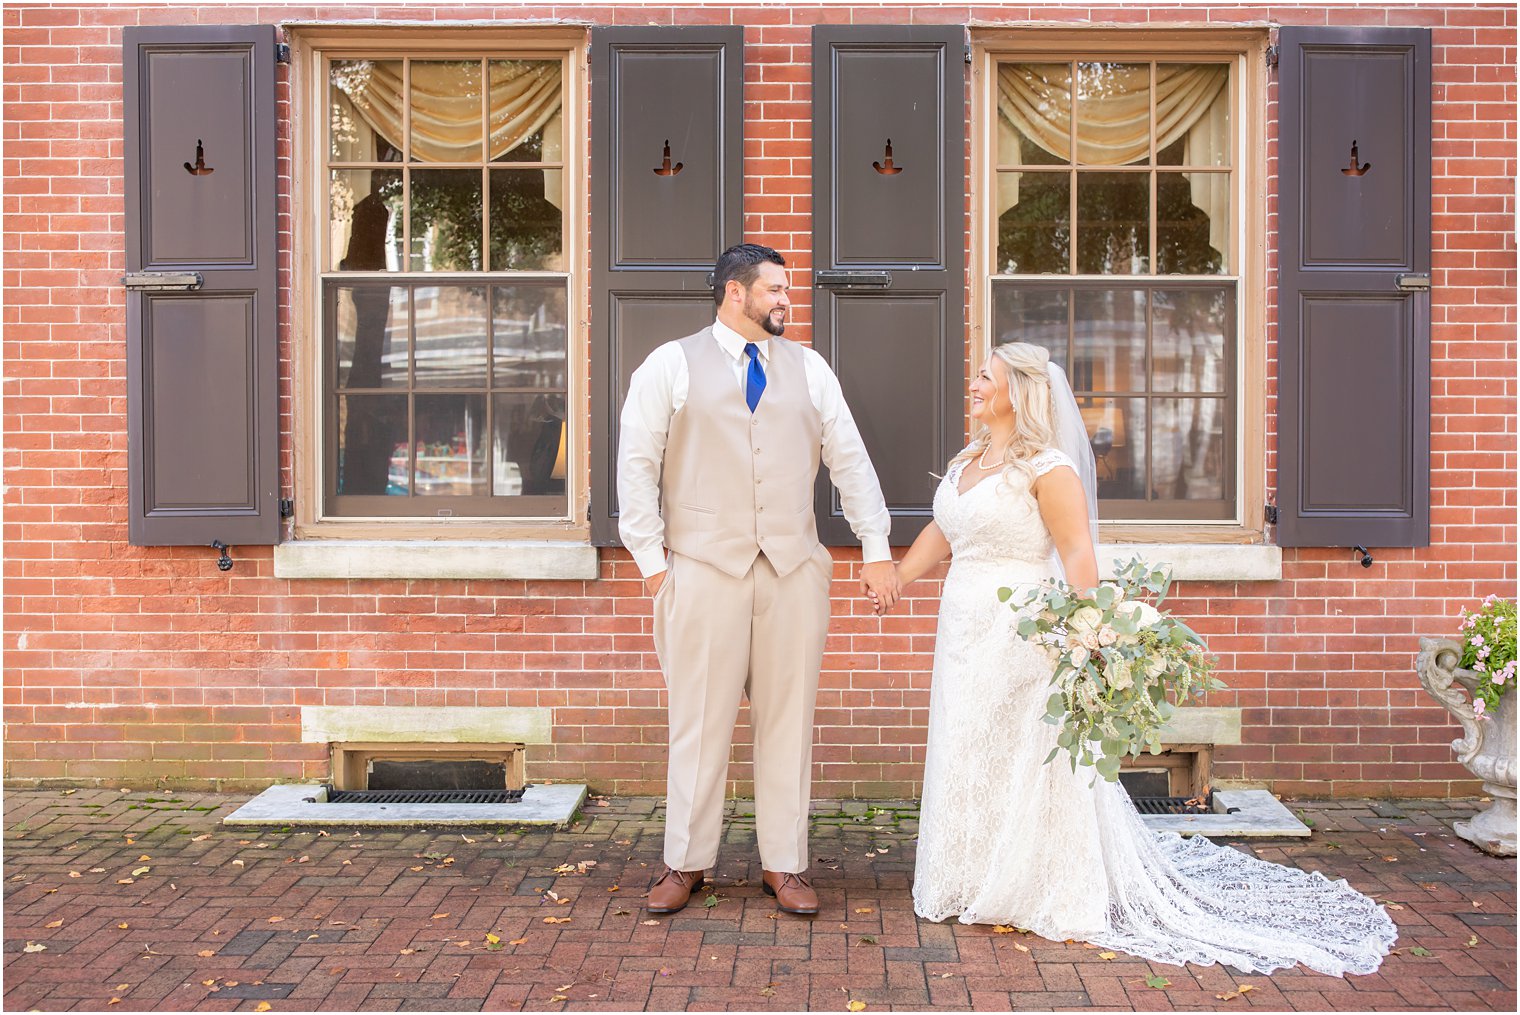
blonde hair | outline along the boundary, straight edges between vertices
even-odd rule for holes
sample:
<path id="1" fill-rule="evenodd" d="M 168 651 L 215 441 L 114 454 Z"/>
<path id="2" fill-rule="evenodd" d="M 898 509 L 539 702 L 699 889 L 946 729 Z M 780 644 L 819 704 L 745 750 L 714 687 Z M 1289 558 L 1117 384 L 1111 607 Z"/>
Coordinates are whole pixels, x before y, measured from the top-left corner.
<path id="1" fill-rule="evenodd" d="M 1014 411 L 1013 434 L 1003 454 L 1004 469 L 1002 481 L 1006 482 L 1011 471 L 1017 470 L 1032 484 L 1037 477 L 1032 459 L 1054 445 L 1054 418 L 1048 368 L 1050 356 L 1045 347 L 1021 342 L 1011 342 L 994 346 L 990 354 L 1003 363 L 1007 377 L 1007 392 Z M 977 423 L 972 444 L 954 457 L 950 464 L 978 459 L 990 447 L 990 431 L 986 425 Z"/>

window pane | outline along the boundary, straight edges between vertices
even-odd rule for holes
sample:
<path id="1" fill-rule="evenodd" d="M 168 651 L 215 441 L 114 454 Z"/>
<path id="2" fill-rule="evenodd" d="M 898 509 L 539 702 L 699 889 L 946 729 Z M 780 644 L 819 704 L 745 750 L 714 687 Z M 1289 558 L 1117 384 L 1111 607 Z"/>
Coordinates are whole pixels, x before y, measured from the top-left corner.
<path id="1" fill-rule="evenodd" d="M 490 173 L 490 218 L 491 270 L 565 270 L 562 253 L 562 218 L 559 206 L 563 172 L 559 170 L 514 169 L 493 169 Z"/>
<path id="2" fill-rule="evenodd" d="M 409 482 L 407 395 L 338 395 L 337 402 L 337 432 L 336 493 L 340 495 L 402 495 L 407 494 Z"/>
<path id="3" fill-rule="evenodd" d="M 565 491 L 567 437 L 565 399 L 562 394 L 509 393 L 495 396 L 492 453 L 493 493 L 499 496 L 532 495 L 563 495 Z"/>
<path id="4" fill-rule="evenodd" d="M 1102 392 L 1145 392 L 1146 292 L 1138 289 L 1109 289 L 1100 291 L 1078 290 L 1075 294 L 1072 383 L 1074 390 Z"/>
<path id="5" fill-rule="evenodd" d="M 1077 216 L 1077 271 L 1082 274 L 1126 275 L 1147 273 L 1149 269 L 1149 179 L 1146 173 L 1093 173 L 1078 173 Z"/>
<path id="6" fill-rule="evenodd" d="M 331 271 L 400 271 L 402 178 L 400 170 L 336 170 L 331 172 L 329 190 L 329 241 L 331 253 Z"/>
<path id="7" fill-rule="evenodd" d="M 1226 166 L 1230 164 L 1231 138 L 1229 108 L 1228 66 L 1223 64 L 1159 64 L 1157 68 L 1157 97 L 1158 163 L 1163 165 Z"/>
<path id="8" fill-rule="evenodd" d="M 1070 173 L 1064 172 L 1019 173 L 1015 172 L 998 173 L 998 205 L 999 209 L 997 271 L 1002 274 L 1068 274 L 1070 269 Z"/>
<path id="9" fill-rule="evenodd" d="M 402 61 L 334 60 L 329 67 L 329 158 L 336 162 L 381 162 L 401 160 L 400 116 Z"/>
<path id="10" fill-rule="evenodd" d="M 1071 125 L 1071 65 L 1064 64 L 1005 64 L 999 66 L 998 89 L 998 164 L 1003 165 L 1029 165 L 1064 164 L 1069 161 Z"/>
<path id="11" fill-rule="evenodd" d="M 416 330 L 416 387 L 485 387 L 487 373 L 487 333 L 485 288 L 477 286 L 427 286 L 417 288 L 415 298 Z"/>
<path id="12" fill-rule="evenodd" d="M 1152 494 L 1155 499 L 1174 500 L 1220 500 L 1227 496 L 1233 472 L 1226 455 L 1227 403 L 1220 398 L 1189 398 L 1185 399 L 1157 399 L 1152 402 Z"/>
<path id="13" fill-rule="evenodd" d="M 380 285 L 336 286 L 333 323 L 337 354 L 337 385 L 346 388 L 407 387 L 409 316 L 408 290 L 401 286 Z"/>
<path id="14" fill-rule="evenodd" d="M 418 271 L 481 271 L 482 191 L 481 171 L 459 169 L 414 169 L 411 173 L 411 269 Z"/>
<path id="15" fill-rule="evenodd" d="M 1195 172 L 1191 173 L 1157 172 L 1157 251 L 1158 273 L 1200 275 L 1228 272 L 1226 253 L 1229 246 L 1229 223 L 1231 196 L 1231 179 L 1228 173 Z"/>
<path id="16" fill-rule="evenodd" d="M 492 156 L 493 161 L 520 162 L 560 161 L 562 129 L 560 86 L 560 63 L 556 61 L 490 61 L 490 102 L 489 119 Z"/>
<path id="17" fill-rule="evenodd" d="M 567 357 L 566 298 L 563 282 L 550 285 L 493 286 L 493 352 L 496 387 L 548 389 L 563 392 L 567 387 Z"/>
<path id="18" fill-rule="evenodd" d="M 488 493 L 487 463 L 484 439 L 486 396 L 479 394 L 420 394 L 415 397 L 416 426 L 415 467 L 415 495 L 422 496 L 483 495 Z"/>
<path id="19" fill-rule="evenodd" d="M 1119 399 L 1109 398 L 1078 398 L 1079 405 L 1095 455 L 1099 498 L 1115 500 L 1141 500 L 1145 499 L 1146 438 L 1145 401 L 1140 398 Z"/>
<path id="20" fill-rule="evenodd" d="M 1227 335 L 1234 335 L 1235 303 L 1232 289 L 1190 289 L 1156 290 L 1153 295 L 1152 324 L 1153 390 L 1169 392 L 1203 392 L 1222 393 L 1227 390 Z"/>
<path id="21" fill-rule="evenodd" d="M 1043 289 L 1020 288 L 1008 285 L 993 285 L 993 343 L 1024 342 L 1043 346 L 1050 352 L 1052 360 L 1069 373 L 1071 369 L 1067 362 L 1070 293 L 1068 289 Z"/>
<path id="22" fill-rule="evenodd" d="M 410 97 L 412 160 L 424 162 L 479 162 L 482 158 L 484 128 L 480 61 L 415 61 L 411 63 L 411 86 Z"/>
<path id="23" fill-rule="evenodd" d="M 1076 126 L 1078 161 L 1085 164 L 1108 166 L 1145 164 L 1149 162 L 1150 130 L 1150 68 L 1148 64 L 1131 64 L 1093 62 L 1078 64 L 1077 122 Z"/>

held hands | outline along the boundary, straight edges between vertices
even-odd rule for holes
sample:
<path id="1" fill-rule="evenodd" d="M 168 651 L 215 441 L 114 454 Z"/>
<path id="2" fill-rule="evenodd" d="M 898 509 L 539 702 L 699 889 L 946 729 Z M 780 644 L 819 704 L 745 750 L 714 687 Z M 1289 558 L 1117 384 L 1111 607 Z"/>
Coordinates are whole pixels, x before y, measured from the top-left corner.
<path id="1" fill-rule="evenodd" d="M 872 602 L 874 612 L 879 616 L 886 614 L 897 604 L 901 594 L 901 585 L 895 564 L 891 560 L 863 564 L 861 575 L 861 589 Z"/>

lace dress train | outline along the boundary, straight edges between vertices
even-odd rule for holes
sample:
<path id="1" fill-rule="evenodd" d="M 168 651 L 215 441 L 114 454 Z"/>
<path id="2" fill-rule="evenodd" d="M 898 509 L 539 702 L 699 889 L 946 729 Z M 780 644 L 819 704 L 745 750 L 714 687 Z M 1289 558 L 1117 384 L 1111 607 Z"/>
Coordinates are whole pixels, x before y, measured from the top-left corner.
<path id="1" fill-rule="evenodd" d="M 954 551 L 942 598 L 933 673 L 924 792 L 913 894 L 916 913 L 927 919 L 1015 925 L 1053 940 L 1075 939 L 1166 963 L 1226 964 L 1258 974 L 1299 963 L 1332 976 L 1375 971 L 1397 937 L 1383 908 L 1342 881 L 1264 861 L 1198 836 L 1190 838 L 1148 830 L 1121 786 L 1098 779 L 1088 767 L 1073 772 L 1064 754 L 1046 765 L 1059 729 L 1043 721 L 1051 671 L 1049 659 L 1014 632 L 1013 613 L 995 594 L 1003 586 L 1040 583 L 1055 572 L 1052 541 L 1023 476 L 991 477 L 959 494 L 960 465 L 944 478 L 935 500 L 935 518 Z M 1038 475 L 1070 460 L 1055 450 L 1036 459 Z"/>

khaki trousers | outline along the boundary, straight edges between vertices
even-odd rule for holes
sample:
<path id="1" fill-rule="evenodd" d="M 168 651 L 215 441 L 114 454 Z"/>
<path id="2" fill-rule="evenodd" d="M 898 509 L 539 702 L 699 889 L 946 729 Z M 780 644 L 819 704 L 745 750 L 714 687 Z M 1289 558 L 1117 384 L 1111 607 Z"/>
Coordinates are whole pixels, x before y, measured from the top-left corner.
<path id="1" fill-rule="evenodd" d="M 716 864 L 732 738 L 742 691 L 749 699 L 754 740 L 754 774 L 758 847 L 766 871 L 801 873 L 808 867 L 808 826 L 815 703 L 828 623 L 832 558 L 822 545 L 805 564 L 781 578 L 762 554 L 743 578 L 735 578 L 694 558 L 672 553 L 667 560 L 668 574 L 654 602 L 654 640 L 668 689 L 670 739 L 664 862 L 680 871 L 708 870 Z"/>

